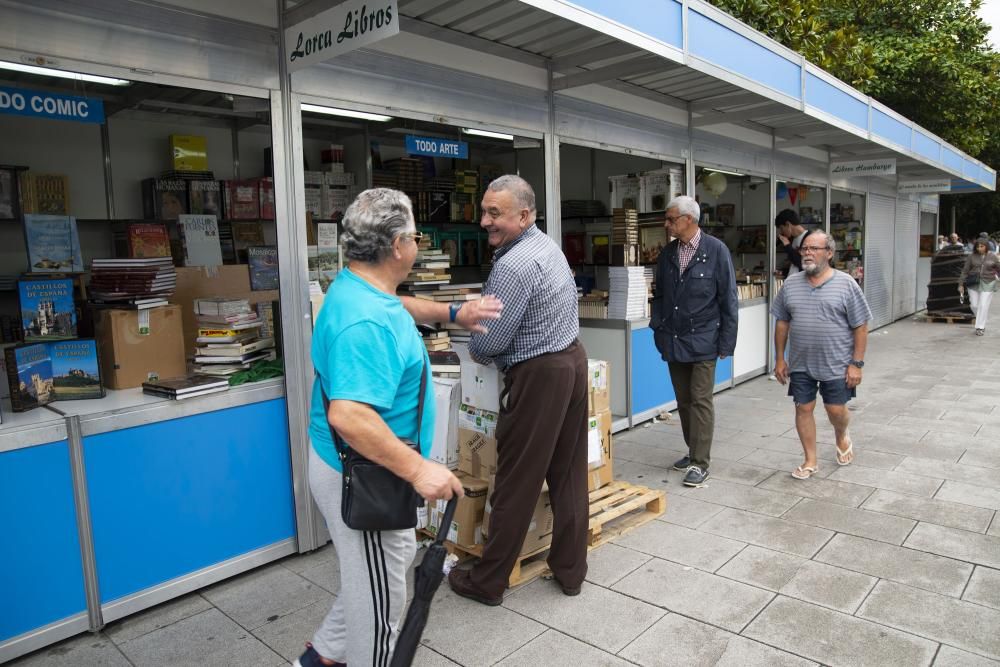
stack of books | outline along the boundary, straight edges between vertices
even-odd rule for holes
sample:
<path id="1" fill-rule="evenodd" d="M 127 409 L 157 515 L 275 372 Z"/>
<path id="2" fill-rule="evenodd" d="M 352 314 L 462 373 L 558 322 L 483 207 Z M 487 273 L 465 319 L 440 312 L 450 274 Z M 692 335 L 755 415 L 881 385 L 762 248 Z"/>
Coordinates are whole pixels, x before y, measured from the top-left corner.
<path id="1" fill-rule="evenodd" d="M 460 358 L 457 353 L 449 350 L 447 351 L 434 351 L 428 352 L 429 356 L 432 374 L 435 377 L 440 377 L 456 379 L 461 379 L 461 371 Z"/>
<path id="2" fill-rule="evenodd" d="M 91 273 L 89 287 L 89 299 L 95 306 L 128 309 L 146 309 L 169 304 L 167 298 L 173 295 L 176 285 L 176 274 L 172 258 L 168 257 L 93 259 L 91 266 Z"/>
<path id="3" fill-rule="evenodd" d="M 194 359 L 195 369 L 200 374 L 215 376 L 227 376 L 247 368 L 254 362 L 275 359 L 275 338 L 260 336 L 264 321 L 245 299 L 222 297 L 195 299 L 194 306 L 199 325 L 196 352 Z"/>
<path id="4" fill-rule="evenodd" d="M 142 386 L 144 394 L 168 398 L 174 400 L 181 400 L 228 390 L 229 386 L 227 379 L 199 374 L 188 377 L 144 382 Z"/>
<path id="5" fill-rule="evenodd" d="M 483 282 L 454 284 L 432 285 L 413 290 L 409 293 L 414 297 L 426 300 L 448 303 L 473 301 L 478 300 L 482 297 L 481 291 Z M 472 333 L 457 323 L 446 322 L 439 325 L 439 329 L 448 332 L 450 341 L 454 343 L 468 343 Z"/>
<path id="6" fill-rule="evenodd" d="M 423 334 L 423 341 L 426 348 L 429 352 L 449 350 L 451 347 L 451 339 L 447 330 L 437 330 L 435 331 Z"/>
<path id="7" fill-rule="evenodd" d="M 645 318 L 648 304 L 648 285 L 645 275 L 645 267 L 609 267 L 609 294 L 608 319 L 628 320 Z"/>
<path id="8" fill-rule="evenodd" d="M 451 266 L 450 255 L 439 248 L 431 247 L 429 237 L 425 236 L 420 243 L 416 260 L 407 278 L 401 284 L 404 294 L 416 296 L 417 292 L 430 288 L 437 289 L 438 286 L 447 285 L 451 279 L 449 271 Z"/>
<path id="9" fill-rule="evenodd" d="M 612 249 L 611 264 L 617 266 L 635 266 L 638 261 L 638 246 L 639 238 L 638 213 L 636 209 L 613 208 L 611 241 Z"/>

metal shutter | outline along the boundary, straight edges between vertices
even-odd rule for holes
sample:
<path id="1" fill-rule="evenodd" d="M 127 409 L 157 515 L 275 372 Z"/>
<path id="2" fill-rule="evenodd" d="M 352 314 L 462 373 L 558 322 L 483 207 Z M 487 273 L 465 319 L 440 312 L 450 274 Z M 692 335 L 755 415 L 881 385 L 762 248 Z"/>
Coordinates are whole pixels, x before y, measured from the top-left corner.
<path id="1" fill-rule="evenodd" d="M 897 320 L 912 314 L 916 311 L 917 260 L 919 252 L 919 206 L 917 202 L 899 199 L 896 203 L 894 238 L 895 251 L 893 264 L 892 319 Z"/>
<path id="2" fill-rule="evenodd" d="M 874 329 L 890 323 L 892 318 L 893 256 L 895 248 L 895 199 L 880 195 L 869 194 L 867 201 L 864 292 L 873 316 L 869 328 Z"/>

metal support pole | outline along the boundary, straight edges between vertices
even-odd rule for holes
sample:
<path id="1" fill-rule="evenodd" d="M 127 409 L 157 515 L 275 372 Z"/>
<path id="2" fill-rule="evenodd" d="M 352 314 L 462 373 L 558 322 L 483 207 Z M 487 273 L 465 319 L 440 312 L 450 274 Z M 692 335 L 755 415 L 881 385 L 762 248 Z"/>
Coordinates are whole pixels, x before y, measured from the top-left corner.
<path id="1" fill-rule="evenodd" d="M 561 219 L 561 195 L 559 142 L 556 136 L 556 117 L 554 95 L 552 88 L 553 76 L 551 60 L 547 65 L 548 90 L 547 94 L 548 108 L 548 117 L 547 130 L 544 141 L 546 188 L 546 213 L 545 228 L 546 232 L 562 248 Z"/>
<path id="2" fill-rule="evenodd" d="M 89 504 L 89 498 L 85 464 L 84 460 L 82 430 L 79 415 L 65 416 L 74 495 L 78 533 L 80 546 L 89 629 L 92 633 L 100 631 L 104 625 L 103 619 Z"/>
<path id="3" fill-rule="evenodd" d="M 236 180 L 240 180 L 240 161 L 239 138 L 238 121 L 234 120 L 231 127 L 233 166 L 233 178 Z"/>
<path id="4" fill-rule="evenodd" d="M 696 193 L 695 171 L 694 152 L 695 154 L 693 131 L 693 114 L 690 103 L 688 103 L 687 118 L 688 148 L 688 153 L 685 163 L 685 167 L 686 195 L 694 197 Z"/>
<path id="5" fill-rule="evenodd" d="M 110 221 L 116 218 L 111 158 L 108 122 L 106 118 L 105 122 L 101 124 L 101 140 L 103 163 L 105 186 L 107 217 Z"/>

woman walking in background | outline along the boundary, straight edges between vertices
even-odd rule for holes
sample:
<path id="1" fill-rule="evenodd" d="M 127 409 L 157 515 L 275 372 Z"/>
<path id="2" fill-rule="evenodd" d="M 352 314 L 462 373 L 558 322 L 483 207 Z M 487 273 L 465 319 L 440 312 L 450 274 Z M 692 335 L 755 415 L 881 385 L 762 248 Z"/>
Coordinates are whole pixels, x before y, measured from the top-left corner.
<path id="1" fill-rule="evenodd" d="M 975 334 L 980 336 L 984 335 L 990 306 L 993 295 L 997 290 L 1000 273 L 1000 260 L 995 253 L 990 252 L 987 239 L 980 237 L 974 242 L 972 254 L 968 255 L 960 276 L 958 289 L 961 294 L 968 292 L 969 302 L 971 309 L 976 316 L 975 325 Z"/>

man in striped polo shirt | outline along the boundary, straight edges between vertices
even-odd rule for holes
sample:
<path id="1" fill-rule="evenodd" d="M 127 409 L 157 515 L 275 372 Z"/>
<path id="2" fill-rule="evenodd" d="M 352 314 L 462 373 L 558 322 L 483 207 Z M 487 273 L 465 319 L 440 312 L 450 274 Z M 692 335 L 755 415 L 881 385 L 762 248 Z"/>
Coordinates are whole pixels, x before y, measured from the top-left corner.
<path id="1" fill-rule="evenodd" d="M 838 465 L 849 465 L 855 457 L 849 431 L 848 401 L 856 395 L 856 387 L 861 383 L 867 340 L 867 323 L 873 316 L 857 283 L 848 275 L 831 267 L 830 262 L 836 249 L 834 239 L 823 232 L 813 232 L 801 246 L 802 271 L 789 277 L 771 305 L 771 314 L 776 318 L 775 339 L 776 362 L 774 373 L 780 384 L 789 384 L 788 395 L 793 397 L 796 410 L 796 428 L 803 448 L 805 461 L 791 473 L 797 479 L 807 479 L 818 471 L 814 412 L 817 388 L 822 396 L 829 420 L 835 429 Z M 789 338 L 791 343 L 786 363 L 785 351 Z"/>

